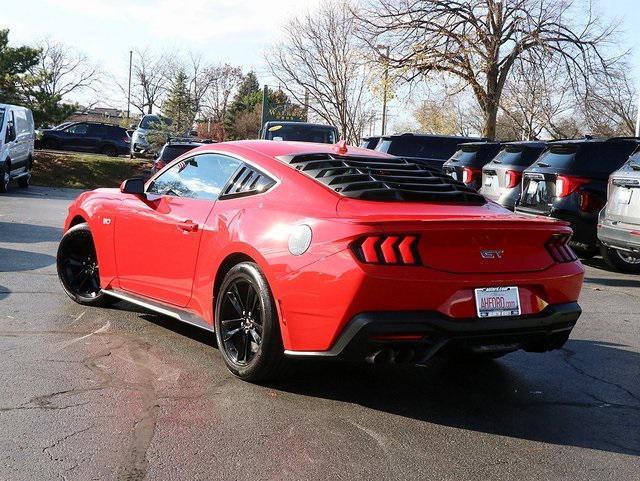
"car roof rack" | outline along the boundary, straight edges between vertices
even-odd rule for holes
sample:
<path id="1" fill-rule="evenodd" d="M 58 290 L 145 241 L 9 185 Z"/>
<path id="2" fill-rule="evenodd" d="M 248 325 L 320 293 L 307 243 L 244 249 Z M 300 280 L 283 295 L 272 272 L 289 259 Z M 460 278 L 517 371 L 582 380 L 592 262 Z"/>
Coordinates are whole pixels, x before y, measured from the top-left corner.
<path id="1" fill-rule="evenodd" d="M 308 153 L 304 154 L 277 156 L 277 159 L 285 163 L 338 193 L 346 197 L 363 200 L 390 201 L 436 202 L 481 205 L 486 203 L 485 198 L 472 189 L 435 169 L 402 157 L 347 156 L 330 153 Z"/>

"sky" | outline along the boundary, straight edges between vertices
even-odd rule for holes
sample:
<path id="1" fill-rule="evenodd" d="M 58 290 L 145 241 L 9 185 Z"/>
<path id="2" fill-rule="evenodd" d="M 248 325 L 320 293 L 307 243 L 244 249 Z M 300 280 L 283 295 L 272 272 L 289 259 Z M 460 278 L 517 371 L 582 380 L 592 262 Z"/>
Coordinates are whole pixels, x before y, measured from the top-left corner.
<path id="1" fill-rule="evenodd" d="M 44 0 L 4 1 L 0 18 L 0 28 L 10 28 L 10 41 L 13 45 L 34 44 L 45 38 L 62 43 L 83 52 L 104 71 L 112 74 L 125 83 L 130 50 L 149 48 L 154 50 L 181 53 L 192 51 L 202 54 L 203 59 L 213 63 L 226 62 L 256 71 L 261 83 L 270 82 L 263 59 L 265 52 L 279 37 L 282 25 L 290 16 L 313 10 L 321 0 Z M 640 80 L 640 2 L 636 0 L 600 0 L 597 4 L 604 21 L 623 20 L 623 42 L 631 49 L 634 72 Z M 100 105 L 123 107 L 122 98 L 114 89 Z M 404 110 L 399 99 L 390 108 L 391 118 L 397 112 Z"/>

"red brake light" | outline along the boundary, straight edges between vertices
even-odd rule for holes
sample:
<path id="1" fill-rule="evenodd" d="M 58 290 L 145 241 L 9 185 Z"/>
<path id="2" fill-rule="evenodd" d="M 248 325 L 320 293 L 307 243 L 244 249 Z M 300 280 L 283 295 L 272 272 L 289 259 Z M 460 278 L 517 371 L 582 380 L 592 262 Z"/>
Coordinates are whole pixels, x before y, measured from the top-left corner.
<path id="1" fill-rule="evenodd" d="M 417 248 L 418 236 L 414 235 L 383 235 L 381 236 L 367 236 L 353 243 L 351 247 L 357 258 L 362 262 L 370 264 L 397 265 L 419 265 L 419 259 Z"/>
<path id="2" fill-rule="evenodd" d="M 565 197 L 571 194 L 577 190 L 580 186 L 585 184 L 589 182 L 589 180 L 584 178 L 574 176 L 562 175 L 558 175 L 556 181 L 556 197 Z"/>
<path id="3" fill-rule="evenodd" d="M 520 182 L 521 181 L 522 173 L 517 171 L 511 170 L 507 170 L 506 173 L 506 187 L 509 188 L 513 188 L 517 186 Z"/>
<path id="4" fill-rule="evenodd" d="M 125 135 L 123 139 L 125 143 L 130 143 L 130 139 L 128 135 Z"/>
<path id="5" fill-rule="evenodd" d="M 463 170 L 463 174 L 462 179 L 463 183 L 468 184 L 473 183 L 474 179 L 481 171 L 478 169 L 468 167 L 464 167 Z"/>
<path id="6" fill-rule="evenodd" d="M 568 244 L 571 238 L 571 234 L 554 234 L 547 242 L 545 246 L 547 250 L 555 262 L 562 263 L 577 261 L 577 257 L 571 248 Z"/>

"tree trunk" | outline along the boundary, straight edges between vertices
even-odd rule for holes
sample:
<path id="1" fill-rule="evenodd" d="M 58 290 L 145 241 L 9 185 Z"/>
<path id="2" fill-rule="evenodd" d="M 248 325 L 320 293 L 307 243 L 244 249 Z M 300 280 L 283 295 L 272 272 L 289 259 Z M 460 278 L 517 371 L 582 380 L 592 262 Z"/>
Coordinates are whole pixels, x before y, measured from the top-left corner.
<path id="1" fill-rule="evenodd" d="M 484 123 L 482 136 L 491 139 L 495 139 L 496 133 L 497 115 L 498 111 L 498 107 L 497 102 L 489 101 L 486 106 L 484 110 Z"/>

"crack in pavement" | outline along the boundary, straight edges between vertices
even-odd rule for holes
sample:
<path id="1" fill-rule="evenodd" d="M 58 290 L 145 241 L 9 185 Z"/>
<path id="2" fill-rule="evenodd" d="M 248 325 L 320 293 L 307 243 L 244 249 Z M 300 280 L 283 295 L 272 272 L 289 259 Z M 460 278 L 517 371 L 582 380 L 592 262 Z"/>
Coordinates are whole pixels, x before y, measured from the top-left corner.
<path id="1" fill-rule="evenodd" d="M 45 447 L 42 450 L 43 453 L 48 455 L 52 461 L 59 461 L 59 459 L 53 456 L 49 451 L 62 443 L 72 437 L 92 429 L 95 425 L 90 426 L 79 430 L 73 431 L 73 432 L 62 437 L 57 440 L 52 444 Z"/>
<path id="2" fill-rule="evenodd" d="M 571 359 L 576 353 L 568 348 L 564 347 L 561 349 L 563 361 L 576 372 L 581 375 L 602 383 L 612 386 L 624 392 L 640 404 L 640 397 L 625 387 L 612 381 L 607 380 L 594 375 L 587 372 L 583 369 L 575 365 L 571 360 Z M 613 405 L 617 403 L 606 402 L 608 404 Z M 640 408 L 640 406 L 636 406 L 635 409 Z"/>

